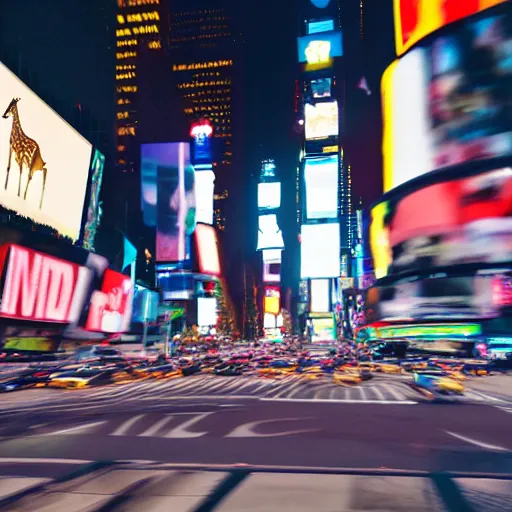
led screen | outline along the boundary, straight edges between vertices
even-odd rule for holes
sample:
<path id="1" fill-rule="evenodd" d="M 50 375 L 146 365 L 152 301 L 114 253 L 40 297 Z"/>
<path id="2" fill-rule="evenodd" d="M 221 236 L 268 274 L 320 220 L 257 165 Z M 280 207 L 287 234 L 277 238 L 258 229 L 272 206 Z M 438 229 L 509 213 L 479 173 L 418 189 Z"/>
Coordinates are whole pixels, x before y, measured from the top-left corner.
<path id="1" fill-rule="evenodd" d="M 86 223 L 84 227 L 84 232 L 82 245 L 84 249 L 92 251 L 94 248 L 95 235 L 101 219 L 101 210 L 99 198 L 102 182 L 104 165 L 105 163 L 105 156 L 95 149 L 91 167 L 91 182 L 88 209 L 87 207 Z"/>
<path id="2" fill-rule="evenodd" d="M 280 308 L 280 292 L 279 288 L 275 287 L 265 287 L 264 306 L 264 313 L 269 313 L 276 316 L 279 314 Z"/>
<path id="3" fill-rule="evenodd" d="M 194 230 L 196 219 L 195 171 L 190 162 L 190 150 L 189 143 L 173 143 L 145 144 L 141 146 L 141 172 L 142 206 L 144 222 L 149 226 L 156 226 L 156 262 L 173 262 L 182 261 L 189 258 L 189 237 Z"/>
<path id="4" fill-rule="evenodd" d="M 201 297 L 197 299 L 197 307 L 198 327 L 214 327 L 217 323 L 217 299 L 214 297 L 209 297 L 203 298 Z"/>
<path id="5" fill-rule="evenodd" d="M 0 204 L 24 217 L 28 217 L 38 223 L 50 226 L 62 234 L 74 240 L 79 239 L 91 158 L 91 144 L 87 141 L 47 105 L 6 67 L 0 63 Z"/>
<path id="6" fill-rule="evenodd" d="M 327 98 L 331 97 L 332 78 L 320 78 L 322 79 L 317 79 L 309 81 L 309 87 L 311 92 L 311 96 L 316 99 L 317 98 Z"/>
<path id="7" fill-rule="evenodd" d="M 300 63 L 305 63 L 306 70 L 310 71 L 332 67 L 333 62 L 333 58 L 340 57 L 343 55 L 342 35 L 340 31 L 332 31 L 304 36 L 298 38 L 298 59 Z"/>
<path id="8" fill-rule="evenodd" d="M 202 170 L 200 171 L 196 171 L 195 176 L 196 204 L 196 223 L 213 224 L 214 208 L 214 186 L 215 176 L 214 171 Z"/>
<path id="9" fill-rule="evenodd" d="M 264 328 L 267 329 L 271 329 L 276 328 L 276 317 L 274 314 L 268 313 L 264 313 Z"/>
<path id="10" fill-rule="evenodd" d="M 335 27 L 333 19 L 327 19 L 329 20 L 313 21 L 308 22 L 307 29 L 309 35 L 314 34 L 326 32 L 333 31 Z"/>
<path id="11" fill-rule="evenodd" d="M 310 281 L 311 290 L 310 297 L 311 298 L 310 309 L 311 313 L 325 313 L 330 312 L 331 308 L 330 293 L 330 281 L 327 279 L 314 279 Z"/>
<path id="12" fill-rule="evenodd" d="M 385 124 L 384 142 L 385 192 L 416 177 L 431 171 L 472 161 L 512 155 L 512 132 L 508 110 L 512 100 L 512 89 L 509 85 L 512 75 L 509 46 L 510 42 L 509 27 L 512 20 L 512 12 L 501 15 L 489 16 L 477 20 L 471 19 L 456 27 L 447 35 L 439 36 L 426 47 L 413 50 L 390 68 L 383 81 L 384 120 Z"/>
<path id="13" fill-rule="evenodd" d="M 312 334 L 311 339 L 313 343 L 318 342 L 332 341 L 335 340 L 335 330 L 334 321 L 332 317 L 327 318 L 315 318 L 311 320 L 312 324 Z"/>
<path id="14" fill-rule="evenodd" d="M 328 224 L 302 225 L 301 232 L 301 279 L 338 277 L 340 273 L 340 228 L 338 223 L 330 223 Z"/>
<path id="15" fill-rule="evenodd" d="M 284 249 L 284 243 L 282 233 L 277 222 L 277 216 L 274 214 L 270 214 L 266 215 L 260 215 L 259 218 L 258 243 L 257 250 L 270 249 Z"/>
<path id="16" fill-rule="evenodd" d="M 493 284 L 494 280 L 492 276 L 458 277 L 431 278 L 374 287 L 371 293 L 367 293 L 366 303 L 367 315 L 367 320 L 372 323 L 378 321 L 402 321 L 448 319 L 488 318 L 497 316 L 499 312 L 498 305 L 493 302 Z"/>
<path id="17" fill-rule="evenodd" d="M 215 227 L 203 224 L 197 224 L 195 231 L 195 235 L 199 267 L 199 271 L 203 274 L 219 276 L 221 272 L 217 234 L 216 235 Z"/>
<path id="18" fill-rule="evenodd" d="M 337 136 L 339 132 L 338 113 L 338 105 L 337 101 L 312 104 L 308 103 L 304 106 L 305 112 L 305 132 L 306 140 L 313 140 L 324 139 L 333 136 Z"/>
<path id="19" fill-rule="evenodd" d="M 372 253 L 379 269 L 379 278 L 387 274 L 468 263 L 503 263 L 512 261 L 512 168 L 505 168 L 462 179 L 443 182 L 423 188 L 398 199 L 378 204 L 372 213 L 371 240 Z"/>
<path id="20" fill-rule="evenodd" d="M 505 2 L 505 0 L 394 0 L 394 8 L 396 51 L 399 56 L 406 51 L 413 45 L 431 33 L 444 26 L 467 17 L 491 7 Z"/>
<path id="21" fill-rule="evenodd" d="M 281 183 L 277 182 L 272 183 L 258 183 L 258 209 L 276 209 L 280 207 L 281 199 Z"/>
<path id="22" fill-rule="evenodd" d="M 282 249 L 267 249 L 262 251 L 263 257 L 263 282 L 280 282 L 281 276 L 281 269 Z"/>
<path id="23" fill-rule="evenodd" d="M 304 173 L 305 181 L 306 203 L 306 213 L 308 219 L 336 218 L 338 207 L 338 156 L 305 159 L 305 168 Z"/>

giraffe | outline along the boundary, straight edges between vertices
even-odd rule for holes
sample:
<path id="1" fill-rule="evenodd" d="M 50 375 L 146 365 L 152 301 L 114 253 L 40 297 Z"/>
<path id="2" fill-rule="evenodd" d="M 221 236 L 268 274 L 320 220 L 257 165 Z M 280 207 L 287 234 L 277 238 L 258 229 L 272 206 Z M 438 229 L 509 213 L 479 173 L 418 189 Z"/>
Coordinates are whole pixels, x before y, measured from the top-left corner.
<path id="1" fill-rule="evenodd" d="M 12 157 L 13 152 L 19 168 L 18 196 L 21 196 L 21 179 L 23 171 L 23 163 L 28 169 L 28 176 L 24 194 L 24 201 L 26 198 L 29 186 L 35 172 L 39 171 L 43 171 L 43 182 L 39 207 L 41 210 L 44 195 L 47 173 L 46 163 L 42 159 L 40 148 L 36 141 L 27 136 L 23 131 L 20 122 L 17 105 L 21 98 L 13 98 L 2 117 L 6 120 L 9 116 L 13 116 L 13 120 L 10 138 L 9 156 L 8 161 L 5 185 L 5 189 L 7 189 Z"/>

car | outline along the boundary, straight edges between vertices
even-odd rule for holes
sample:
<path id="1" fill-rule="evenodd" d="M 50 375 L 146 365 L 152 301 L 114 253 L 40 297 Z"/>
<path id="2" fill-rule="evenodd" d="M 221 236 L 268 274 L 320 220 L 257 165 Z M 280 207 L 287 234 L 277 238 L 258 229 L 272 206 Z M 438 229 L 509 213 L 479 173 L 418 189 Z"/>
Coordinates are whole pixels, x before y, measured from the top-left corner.
<path id="1" fill-rule="evenodd" d="M 243 374 L 243 369 L 241 366 L 232 364 L 220 364 L 222 365 L 218 365 L 215 369 L 215 374 L 219 376 L 239 376 Z"/>
<path id="2" fill-rule="evenodd" d="M 452 378 L 443 371 L 438 371 L 433 370 L 429 371 L 418 371 L 413 374 L 413 379 L 414 385 L 431 393 L 448 394 L 462 395 L 464 392 L 464 386 L 458 381 Z"/>

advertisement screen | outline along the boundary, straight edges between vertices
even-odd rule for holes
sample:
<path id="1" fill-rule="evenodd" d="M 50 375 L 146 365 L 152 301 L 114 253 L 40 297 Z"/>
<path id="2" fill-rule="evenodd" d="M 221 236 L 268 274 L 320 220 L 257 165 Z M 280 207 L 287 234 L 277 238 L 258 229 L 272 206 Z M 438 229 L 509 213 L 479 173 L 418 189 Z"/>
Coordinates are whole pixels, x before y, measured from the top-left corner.
<path id="1" fill-rule="evenodd" d="M 196 223 L 213 224 L 214 208 L 214 187 L 215 175 L 213 171 L 203 170 L 195 172 L 196 207 Z"/>
<path id="2" fill-rule="evenodd" d="M 134 295 L 132 313 L 132 322 L 143 323 L 141 322 L 148 321 L 152 322 L 157 320 L 158 314 L 158 309 L 160 297 L 158 292 L 155 292 L 136 284 Z"/>
<path id="3" fill-rule="evenodd" d="M 91 331 L 113 333 L 126 332 L 129 330 L 132 316 L 133 294 L 133 285 L 131 279 L 127 276 L 108 269 L 104 273 L 101 291 L 94 291 L 92 295 L 86 326 L 86 330 Z"/>
<path id="4" fill-rule="evenodd" d="M 203 120 L 194 124 L 191 129 L 190 134 L 193 139 L 193 164 L 211 163 L 212 159 L 211 143 L 211 139 L 214 129 L 208 120 Z"/>
<path id="5" fill-rule="evenodd" d="M 311 304 L 310 302 L 310 313 L 327 313 L 331 311 L 330 288 L 330 281 L 327 279 L 314 279 L 310 281 L 311 290 L 310 295 Z"/>
<path id="6" fill-rule="evenodd" d="M 198 327 L 209 327 L 217 325 L 217 299 L 214 297 L 206 297 L 208 298 L 199 297 L 197 300 Z"/>
<path id="7" fill-rule="evenodd" d="M 371 250 L 381 277 L 387 274 L 468 263 L 484 263 L 495 264 L 512 262 L 512 168 L 505 168 L 462 179 L 443 182 L 423 188 L 394 201 L 386 201 L 374 207 L 370 232 Z"/>
<path id="8" fill-rule="evenodd" d="M 394 0 L 394 11 L 395 27 L 396 49 L 397 55 L 401 55 L 412 46 L 423 38 L 444 26 L 472 15 L 489 8 L 505 2 L 508 0 Z"/>
<path id="9" fill-rule="evenodd" d="M 277 182 L 272 183 L 258 183 L 258 209 L 276 209 L 280 207 L 281 201 L 281 183 Z"/>
<path id="10" fill-rule="evenodd" d="M 46 104 L 5 66 L 0 64 L 0 205 L 38 223 L 50 226 L 62 234 L 74 240 L 78 239 L 80 234 L 85 197 L 87 188 L 92 147 L 89 143 Z"/>
<path id="11" fill-rule="evenodd" d="M 284 243 L 282 233 L 277 222 L 277 216 L 274 214 L 269 214 L 267 215 L 260 215 L 258 222 L 259 227 L 258 234 L 258 243 L 257 250 L 270 249 L 284 249 Z"/>
<path id="12" fill-rule="evenodd" d="M 333 19 L 329 19 L 325 20 L 317 21 L 312 21 L 308 22 L 307 26 L 307 30 L 309 35 L 314 34 L 325 32 L 333 31 L 335 27 Z"/>
<path id="13" fill-rule="evenodd" d="M 371 289 L 366 298 L 367 320 L 372 323 L 378 321 L 402 321 L 448 319 L 489 318 L 497 316 L 499 312 L 498 305 L 493 302 L 493 276 L 477 276 L 475 277 L 448 277 L 432 278 L 409 282 L 405 282 L 384 286 L 378 286 Z"/>
<path id="14" fill-rule="evenodd" d="M 335 330 L 334 321 L 332 317 L 327 318 L 315 318 L 311 320 L 312 330 L 312 334 L 311 339 L 313 343 L 318 342 L 332 341 L 335 340 Z"/>
<path id="15" fill-rule="evenodd" d="M 101 189 L 105 160 L 105 156 L 95 149 L 91 167 L 92 170 L 90 196 L 86 219 L 86 223 L 84 227 L 84 232 L 82 245 L 84 249 L 93 251 L 94 247 L 95 234 L 101 219 L 101 211 L 99 197 Z"/>
<path id="16" fill-rule="evenodd" d="M 263 322 L 264 320 L 264 328 L 267 329 L 275 329 L 276 327 L 276 316 L 273 314 L 268 313 L 264 313 Z"/>
<path id="17" fill-rule="evenodd" d="M 281 278 L 281 273 L 282 249 L 267 249 L 262 251 L 263 257 L 263 282 L 280 282 Z"/>
<path id="18" fill-rule="evenodd" d="M 306 71 L 312 71 L 331 67 L 333 64 L 333 59 L 337 57 L 341 57 L 343 54 L 342 35 L 340 31 L 332 31 L 330 32 L 325 32 L 304 36 L 298 38 L 298 59 L 299 63 L 305 63 Z"/>
<path id="19" fill-rule="evenodd" d="M 178 262 L 189 258 L 189 247 L 188 238 L 194 230 L 196 219 L 195 173 L 190 161 L 190 147 L 188 143 L 172 143 L 145 144 L 141 146 L 141 172 L 142 206 L 144 222 L 149 226 L 156 226 L 156 262 Z"/>
<path id="20" fill-rule="evenodd" d="M 302 225 L 301 232 L 301 278 L 305 279 L 337 277 L 340 273 L 340 227 L 338 223 L 330 223 L 328 224 Z"/>
<path id="21" fill-rule="evenodd" d="M 338 209 L 338 156 L 323 157 L 305 160 L 305 167 L 304 171 L 306 199 L 306 214 L 308 219 L 336 218 Z"/>
<path id="22" fill-rule="evenodd" d="M 306 140 L 315 140 L 328 138 L 339 134 L 338 109 L 338 105 L 337 101 L 312 104 L 310 103 L 305 104 L 305 132 Z"/>
<path id="23" fill-rule="evenodd" d="M 332 84 L 332 78 L 320 78 L 322 79 L 317 79 L 309 81 L 309 87 L 311 92 L 311 96 L 316 99 L 319 98 L 329 98 L 332 94 L 331 90 Z"/>
<path id="24" fill-rule="evenodd" d="M 505 14 L 489 16 L 476 20 L 470 19 L 453 29 L 451 34 L 438 37 L 426 47 L 415 49 L 389 68 L 383 80 L 385 191 L 431 171 L 475 161 L 512 155 L 512 132 L 509 111 L 512 100 L 510 53 L 509 49 L 512 39 L 509 28 L 512 20 L 512 11 Z"/>
<path id="25" fill-rule="evenodd" d="M 280 292 L 279 288 L 275 287 L 265 287 L 264 306 L 264 313 L 268 313 L 277 316 L 280 311 Z"/>
<path id="26" fill-rule="evenodd" d="M 203 224 L 197 224 L 195 231 L 196 247 L 197 249 L 199 268 L 200 273 L 215 276 L 219 276 L 221 272 L 218 243 L 217 235 L 214 227 Z"/>

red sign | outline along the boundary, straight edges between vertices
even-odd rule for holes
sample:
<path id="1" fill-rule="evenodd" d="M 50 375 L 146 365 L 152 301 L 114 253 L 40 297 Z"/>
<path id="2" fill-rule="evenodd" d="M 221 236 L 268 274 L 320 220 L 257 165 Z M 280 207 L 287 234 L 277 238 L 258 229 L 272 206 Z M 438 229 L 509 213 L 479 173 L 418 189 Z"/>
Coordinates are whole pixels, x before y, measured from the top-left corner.
<path id="1" fill-rule="evenodd" d="M 111 333 L 126 332 L 129 328 L 132 310 L 133 290 L 131 279 L 129 277 L 114 271 L 107 269 L 105 272 L 101 291 L 94 291 L 92 295 L 90 307 L 86 325 L 86 329 L 90 331 L 94 331 Z"/>
<path id="2" fill-rule="evenodd" d="M 205 119 L 199 121 L 192 125 L 190 133 L 191 137 L 197 138 L 204 137 L 211 137 L 213 133 L 213 128 L 209 120 Z"/>
<path id="3" fill-rule="evenodd" d="M 2 247 L 1 256 L 2 267 L 5 277 L 0 308 L 0 317 L 45 322 L 70 323 L 76 320 L 80 314 L 83 306 L 84 290 L 84 283 L 88 280 L 90 271 L 86 268 L 21 246 L 11 244 Z"/>
<path id="4" fill-rule="evenodd" d="M 396 39 L 396 49 L 397 55 L 401 55 L 417 42 L 437 30 L 451 23 L 465 18 L 499 4 L 503 3 L 508 0 L 394 0 L 395 33 Z"/>

